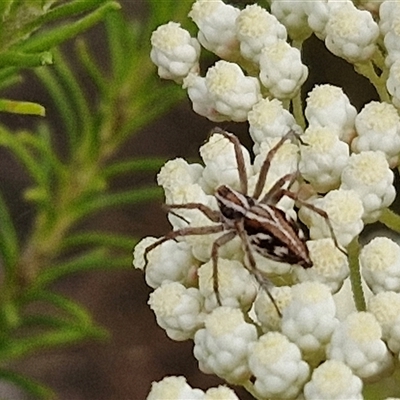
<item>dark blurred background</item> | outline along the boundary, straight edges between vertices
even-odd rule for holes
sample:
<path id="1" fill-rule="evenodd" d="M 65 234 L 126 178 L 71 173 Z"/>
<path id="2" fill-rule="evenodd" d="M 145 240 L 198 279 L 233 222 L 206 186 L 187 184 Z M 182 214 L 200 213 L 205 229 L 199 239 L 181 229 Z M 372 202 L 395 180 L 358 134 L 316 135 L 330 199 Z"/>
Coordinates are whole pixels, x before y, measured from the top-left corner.
<path id="1" fill-rule="evenodd" d="M 201 373 L 192 354 L 192 342 L 175 342 L 169 339 L 157 325 L 153 314 L 147 305 L 149 290 L 145 283 L 142 272 L 132 269 L 125 270 L 85 272 L 70 277 L 57 284 L 56 290 L 84 305 L 91 313 L 97 323 L 108 329 L 112 337 L 106 342 L 88 343 L 35 355 L 16 364 L 15 369 L 52 387 L 62 400 L 111 399 L 144 400 L 152 383 L 168 375 L 184 375 L 192 387 L 204 389 L 223 383 L 215 377 Z M 126 143 L 118 156 L 124 159 L 137 156 L 155 155 L 167 158 L 183 157 L 193 159 L 198 157 L 198 148 L 203 143 L 214 124 L 194 114 L 187 99 L 168 114 L 159 118 Z M 321 42 L 314 37 L 307 41 L 302 57 L 309 67 L 310 75 L 305 88 L 305 93 L 317 83 L 331 83 L 343 87 L 353 104 L 359 109 L 367 102 L 375 98 L 375 92 L 362 77 L 355 74 L 351 66 L 328 53 Z M 140 237 L 149 236 L 161 236 L 170 229 L 161 206 L 162 198 L 157 202 L 111 210 L 86 222 L 88 226 Z M 32 212 L 22 198 L 22 194 L 29 182 L 23 170 L 5 150 L 0 147 L 0 186 L 13 210 L 22 237 L 29 229 Z M 28 99 L 44 104 L 48 111 L 47 117 L 54 121 L 56 117 L 52 112 L 56 110 L 40 86 L 28 75 L 24 85 L 16 87 L 13 91 L 13 98 Z M 115 189 L 132 188 L 151 183 L 155 184 L 155 176 L 137 175 L 126 175 L 115 182 Z M 144 18 L 146 11 L 146 0 L 121 1 L 124 13 L 135 19 Z M 38 121 L 34 118 L 15 116 L 2 116 L 2 122 L 10 126 L 31 127 Z M 219 125 L 238 134 L 244 143 L 250 144 L 245 124 L 226 123 Z M 88 37 L 94 47 L 102 51 L 103 29 L 99 26 L 88 32 Z M 18 391 L 0 384 L 0 399 L 26 399 Z M 241 400 L 252 399 L 246 392 L 236 390 Z"/>

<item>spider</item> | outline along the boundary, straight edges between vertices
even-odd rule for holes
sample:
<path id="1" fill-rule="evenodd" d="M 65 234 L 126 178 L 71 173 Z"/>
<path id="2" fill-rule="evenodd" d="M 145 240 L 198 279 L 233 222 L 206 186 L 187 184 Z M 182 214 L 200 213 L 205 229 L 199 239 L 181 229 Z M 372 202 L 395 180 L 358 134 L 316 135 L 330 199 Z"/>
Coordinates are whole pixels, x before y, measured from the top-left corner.
<path id="1" fill-rule="evenodd" d="M 245 266 L 254 276 L 260 285 L 264 289 L 280 315 L 280 311 L 270 291 L 272 284 L 257 268 L 253 250 L 267 258 L 306 268 L 312 267 L 312 263 L 306 243 L 306 237 L 297 222 L 276 205 L 284 195 L 293 199 L 322 216 L 327 222 L 337 247 L 336 240 L 326 212 L 312 205 L 298 199 L 297 195 L 289 190 L 298 176 L 298 172 L 286 174 L 276 181 L 268 192 L 261 197 L 271 163 L 274 156 L 288 138 L 298 135 L 292 130 L 285 134 L 268 153 L 261 167 L 254 191 L 252 195 L 248 195 L 248 183 L 244 158 L 239 140 L 236 136 L 216 127 L 212 133 L 218 133 L 233 143 L 240 184 L 240 191 L 235 190 L 226 185 L 222 185 L 217 188 L 215 194 L 219 210 L 214 210 L 201 203 L 172 204 L 166 205 L 168 211 L 179 217 L 173 210 L 184 209 L 198 209 L 211 221 L 218 225 L 194 227 L 186 227 L 171 231 L 146 248 L 144 252 L 146 266 L 148 253 L 166 241 L 189 235 L 206 235 L 223 232 L 212 244 L 211 256 L 213 268 L 213 288 L 218 302 L 221 306 L 218 279 L 218 249 L 239 235 L 247 261 Z"/>

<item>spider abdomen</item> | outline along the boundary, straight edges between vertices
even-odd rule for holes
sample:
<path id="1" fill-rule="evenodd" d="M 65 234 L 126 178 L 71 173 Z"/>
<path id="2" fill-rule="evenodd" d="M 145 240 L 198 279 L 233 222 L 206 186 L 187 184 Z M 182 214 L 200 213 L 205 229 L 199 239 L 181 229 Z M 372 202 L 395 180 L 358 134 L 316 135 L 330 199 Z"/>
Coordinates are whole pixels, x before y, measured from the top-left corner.
<path id="1" fill-rule="evenodd" d="M 291 264 L 297 264 L 307 268 L 312 266 L 305 240 L 305 236 L 303 232 L 296 222 L 282 210 L 274 206 L 259 203 L 251 207 L 248 211 L 243 221 L 244 227 L 249 239 L 251 246 L 260 254 L 266 257 L 274 260 Z"/>

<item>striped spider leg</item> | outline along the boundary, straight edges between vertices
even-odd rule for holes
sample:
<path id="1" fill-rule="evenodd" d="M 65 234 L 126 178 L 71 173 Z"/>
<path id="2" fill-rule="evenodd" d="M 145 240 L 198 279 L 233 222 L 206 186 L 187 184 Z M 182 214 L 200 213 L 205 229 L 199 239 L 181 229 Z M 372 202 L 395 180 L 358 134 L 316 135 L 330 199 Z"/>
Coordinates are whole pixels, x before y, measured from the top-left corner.
<path id="1" fill-rule="evenodd" d="M 287 174 L 276 181 L 270 190 L 260 199 L 273 157 L 287 139 L 296 135 L 293 131 L 287 132 L 268 153 L 261 168 L 254 192 L 252 196 L 248 195 L 248 183 L 244 158 L 238 138 L 234 135 L 219 129 L 213 131 L 220 134 L 233 143 L 240 184 L 240 192 L 225 185 L 218 186 L 215 195 L 219 210 L 214 210 L 201 203 L 190 203 L 166 206 L 170 213 L 180 216 L 173 210 L 186 209 L 197 209 L 216 225 L 196 227 L 186 227 L 170 232 L 146 248 L 144 254 L 146 265 L 148 253 L 166 241 L 189 235 L 207 235 L 221 232 L 223 234 L 217 238 L 212 245 L 211 256 L 213 268 L 213 287 L 218 303 L 221 304 L 218 280 L 218 249 L 237 236 L 241 239 L 247 262 L 245 266 L 254 276 L 260 285 L 264 289 L 274 305 L 279 315 L 281 314 L 270 291 L 272 284 L 257 268 L 253 253 L 255 251 L 265 257 L 290 264 L 296 264 L 305 268 L 312 267 L 304 234 L 296 222 L 276 205 L 284 195 L 298 200 L 296 195 L 288 190 L 297 178 L 297 173 Z M 307 203 L 301 203 L 327 218 L 326 213 Z"/>

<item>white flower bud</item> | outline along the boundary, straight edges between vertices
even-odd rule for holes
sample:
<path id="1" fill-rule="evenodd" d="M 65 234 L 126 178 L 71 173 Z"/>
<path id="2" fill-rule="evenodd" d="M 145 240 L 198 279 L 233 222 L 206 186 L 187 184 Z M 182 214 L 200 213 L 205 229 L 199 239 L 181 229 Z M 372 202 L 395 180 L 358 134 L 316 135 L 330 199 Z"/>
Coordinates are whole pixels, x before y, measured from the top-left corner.
<path id="1" fill-rule="evenodd" d="M 391 104 L 383 102 L 379 102 L 373 101 L 364 106 L 364 107 L 357 116 L 355 120 L 357 135 L 351 143 L 351 147 L 353 151 L 358 152 L 371 150 L 376 151 L 380 150 L 384 153 L 389 163 L 392 168 L 397 165 L 399 161 L 400 145 L 400 117 L 395 107 Z"/>
<path id="2" fill-rule="evenodd" d="M 177 158 L 172 160 L 167 161 L 161 169 L 157 176 L 157 181 L 158 185 L 163 187 L 167 199 L 171 198 L 171 194 L 175 191 L 177 186 L 181 186 L 185 187 L 197 183 L 203 171 L 203 167 L 199 164 L 191 164 L 187 163 L 183 158 Z M 169 203 L 168 199 L 166 202 Z"/>
<path id="3" fill-rule="evenodd" d="M 349 146 L 344 142 L 339 139 L 338 134 L 334 132 L 336 127 L 325 127 L 317 125 L 310 125 L 302 136 L 302 141 L 306 144 L 300 147 L 301 155 L 299 166 L 300 172 L 304 179 L 311 183 L 316 192 L 325 193 L 339 186 L 341 173 L 349 158 Z"/>
<path id="4" fill-rule="evenodd" d="M 389 31 L 385 34 L 384 39 L 384 43 L 387 53 L 387 55 L 385 59 L 385 63 L 387 67 L 391 67 L 393 63 L 400 60 L 400 43 L 399 45 L 400 37 L 400 16 L 399 14 L 392 17 Z"/>
<path id="5" fill-rule="evenodd" d="M 166 330 L 167 335 L 172 339 L 178 341 L 186 340 L 194 337 L 195 332 L 202 327 L 205 316 L 202 311 L 203 302 L 203 298 L 197 288 L 187 288 L 177 282 L 165 282 L 152 293 L 151 293 L 148 303 L 155 314 L 159 326 Z"/>
<path id="6" fill-rule="evenodd" d="M 307 246 L 309 250 L 311 259 L 313 264 L 312 268 L 298 268 L 294 269 L 293 273 L 297 278 L 301 282 L 313 281 L 325 284 L 329 287 L 332 293 L 336 293 L 342 286 L 344 281 L 349 274 L 349 269 L 347 257 L 337 248 L 331 238 L 326 238 L 324 239 L 312 240 L 307 242 Z"/>
<path id="7" fill-rule="evenodd" d="M 310 2 L 304 2 L 304 11 L 308 17 L 307 22 L 312 31 L 319 39 L 324 40 L 326 36 L 325 28 L 329 18 L 330 10 L 329 4 L 329 0 L 317 0 Z"/>
<path id="8" fill-rule="evenodd" d="M 386 82 L 386 86 L 388 91 L 392 96 L 392 101 L 394 105 L 398 108 L 400 108 L 400 60 L 394 62 L 391 66 L 389 70 L 389 75 Z"/>
<path id="9" fill-rule="evenodd" d="M 226 61 L 220 60 L 212 67 L 208 69 L 206 76 L 206 85 L 214 105 L 215 110 L 222 115 L 224 115 L 226 120 L 231 120 L 237 122 L 246 121 L 248 113 L 251 109 L 261 98 L 260 85 L 257 78 L 249 76 L 245 76 L 238 64 L 232 63 Z"/>
<path id="10" fill-rule="evenodd" d="M 344 399 L 349 400 L 363 400 L 364 398 L 362 392 L 363 384 L 360 378 L 353 374 L 352 370 L 345 364 L 339 361 L 333 360 L 327 360 L 316 368 L 313 372 L 311 379 L 304 387 L 304 396 L 305 400 L 319 400 L 324 398 L 332 400 L 340 400 Z"/>
<path id="11" fill-rule="evenodd" d="M 217 266 L 218 280 L 218 287 L 220 299 L 223 306 L 234 308 L 240 308 L 246 312 L 250 309 L 257 294 L 257 286 L 253 277 L 247 269 L 238 261 L 226 259 L 219 257 Z M 219 306 L 213 286 L 214 282 L 212 259 L 210 261 L 200 267 L 198 271 L 199 283 L 199 289 L 205 300 L 205 310 L 209 312 Z"/>
<path id="12" fill-rule="evenodd" d="M 240 400 L 237 396 L 234 391 L 226 386 L 219 386 L 217 387 L 208 389 L 206 392 L 203 400 Z"/>
<path id="13" fill-rule="evenodd" d="M 255 343 L 251 343 L 249 347 L 249 354 L 248 363 L 251 371 L 255 378 L 254 385 L 254 389 L 258 396 L 264 398 L 296 398 L 301 391 L 309 375 L 309 367 L 307 363 L 302 360 L 300 350 L 295 344 L 290 342 L 287 337 L 278 332 L 268 332 L 260 337 Z"/>
<path id="14" fill-rule="evenodd" d="M 363 220 L 367 223 L 373 222 L 378 219 L 382 209 L 389 206 L 395 198 L 396 193 L 393 184 L 394 176 L 383 153 L 379 151 L 368 151 L 357 154 L 353 153 L 350 157 L 349 162 L 342 171 L 341 184 L 341 189 L 352 190 L 356 191 L 363 203 L 364 211 Z"/>
<path id="15" fill-rule="evenodd" d="M 247 364 L 248 346 L 257 339 L 257 332 L 256 327 L 252 324 L 245 322 L 242 312 L 238 309 L 234 309 L 226 307 L 218 307 L 210 314 L 205 318 L 205 328 L 196 332 L 194 339 L 194 354 L 199 363 L 200 370 L 205 373 L 213 373 L 224 379 L 230 383 L 240 383 L 250 378 L 251 373 Z"/>
<path id="16" fill-rule="evenodd" d="M 237 36 L 240 42 L 240 49 L 242 56 L 257 64 L 259 61 L 261 50 L 265 47 L 275 42 L 279 39 L 286 40 L 287 38 L 286 28 L 278 21 L 274 15 L 270 14 L 263 8 L 256 4 L 246 6 L 248 7 L 241 11 L 236 21 L 236 26 Z"/>
<path id="17" fill-rule="evenodd" d="M 213 99 L 207 87 L 205 78 L 191 72 L 183 81 L 183 89 L 187 89 L 188 97 L 192 101 L 192 105 L 193 111 L 200 115 L 205 117 L 212 121 L 216 122 L 220 122 L 226 120 L 226 116 L 219 113 L 215 108 Z"/>
<path id="18" fill-rule="evenodd" d="M 366 245 L 362 249 L 360 253 L 360 264 L 362 268 L 362 275 L 373 292 L 376 293 L 383 291 L 391 291 L 400 292 L 400 246 L 389 238 L 385 237 L 376 237 Z"/>
<path id="19" fill-rule="evenodd" d="M 158 68 L 158 73 L 161 78 L 174 80 L 177 82 L 182 82 L 183 78 L 187 76 L 190 72 L 197 72 L 199 69 L 200 45 L 196 39 L 191 37 L 188 31 L 182 29 L 178 23 L 170 22 L 160 26 L 152 34 L 151 39 L 152 49 L 150 55 L 152 61 Z"/>
<path id="20" fill-rule="evenodd" d="M 333 331 L 339 322 L 335 316 L 336 309 L 334 301 L 329 288 L 325 285 L 318 282 L 303 282 L 303 283 L 292 286 L 292 299 L 288 306 L 283 310 L 282 317 L 282 333 L 287 336 L 289 340 L 297 345 L 303 354 L 303 358 L 317 365 L 324 358 L 325 352 L 325 348 L 329 341 Z"/>
<path id="21" fill-rule="evenodd" d="M 310 126 L 336 127 L 335 132 L 339 132 L 339 138 L 347 142 L 354 136 L 354 123 L 357 112 L 356 108 L 351 104 L 348 98 L 340 87 L 327 84 L 323 85 L 316 85 L 312 91 L 308 95 L 306 102 L 305 114 Z"/>
<path id="22" fill-rule="evenodd" d="M 351 1 L 338 4 L 331 3 L 329 18 L 325 28 L 326 35 L 325 42 L 328 49 L 334 54 L 347 60 L 352 63 L 362 62 L 370 59 L 373 55 L 376 49 L 376 42 L 379 35 L 379 28 L 369 11 L 357 9 Z"/>
<path id="23" fill-rule="evenodd" d="M 251 137 L 255 143 L 254 148 L 255 153 L 258 154 L 260 145 L 263 142 L 268 138 L 276 137 L 280 138 L 282 137 L 291 130 L 298 131 L 300 127 L 297 124 L 292 114 L 284 108 L 281 101 L 277 99 L 271 99 L 265 98 L 256 103 L 248 114 L 249 132 Z"/>
<path id="24" fill-rule="evenodd" d="M 185 284 L 192 284 L 195 279 L 194 273 L 197 267 L 198 261 L 194 259 L 190 246 L 184 242 L 178 242 L 170 240 L 163 243 L 147 253 L 146 282 L 150 287 L 155 288 L 159 287 L 165 281 L 179 282 Z M 136 268 L 143 269 L 145 265 L 144 252 L 147 247 L 154 243 L 158 239 L 151 237 L 146 237 L 135 246 L 133 264 Z"/>
<path id="25" fill-rule="evenodd" d="M 254 303 L 254 311 L 258 321 L 261 325 L 263 332 L 274 331 L 280 330 L 282 319 L 278 313 L 274 304 L 266 292 L 267 291 L 260 289 Z M 276 305 L 281 313 L 283 313 L 285 308 L 291 303 L 292 291 L 289 286 L 274 286 L 270 288 L 270 293 L 273 298 Z"/>
<path id="26" fill-rule="evenodd" d="M 240 10 L 219 0 L 197 0 L 193 5 L 189 15 L 199 28 L 198 39 L 203 47 L 224 59 L 235 59 L 239 51 L 239 44 L 236 37 L 235 24 L 236 19 L 240 12 Z"/>
<path id="27" fill-rule="evenodd" d="M 391 355 L 385 344 L 381 339 L 382 333 L 381 329 L 376 319 L 371 313 L 365 312 L 358 312 L 348 315 L 345 321 L 341 322 L 334 331 L 327 349 L 327 355 L 329 359 L 341 361 L 350 367 L 354 374 L 366 381 L 374 380 L 387 373 L 393 367 L 393 360 Z"/>
<path id="28" fill-rule="evenodd" d="M 217 188 L 223 184 L 228 186 L 236 190 L 241 190 L 240 185 L 237 161 L 236 160 L 233 143 L 220 134 L 213 134 L 210 138 L 200 149 L 200 153 L 205 165 L 202 177 L 202 185 L 207 193 L 214 193 Z M 250 161 L 250 156 L 248 151 L 243 145 L 241 147 L 248 177 L 252 174 L 252 167 Z"/>
<path id="29" fill-rule="evenodd" d="M 204 392 L 199 389 L 192 389 L 188 383 L 186 382 L 186 378 L 182 376 L 169 376 L 158 382 L 153 382 L 150 392 L 146 399 L 147 400 L 173 399 L 174 400 L 204 400 Z"/>
<path id="30" fill-rule="evenodd" d="M 364 211 L 363 205 L 361 199 L 355 191 L 351 190 L 337 189 L 339 190 L 333 190 L 328 193 L 322 198 L 317 198 L 309 203 L 321 209 L 327 213 L 334 234 L 337 241 L 341 246 L 346 247 L 362 230 L 364 226 L 362 219 Z M 300 216 L 301 220 L 305 222 L 310 229 L 310 238 L 315 239 L 324 238 L 333 236 L 328 224 L 325 218 L 304 206 L 301 207 Z"/>
<path id="31" fill-rule="evenodd" d="M 393 19 L 400 17 L 400 6 L 399 2 L 390 0 L 386 0 L 382 2 L 379 8 L 379 24 L 381 32 L 384 36 L 388 33 L 391 28 Z"/>
<path id="32" fill-rule="evenodd" d="M 279 40 L 262 50 L 260 58 L 260 72 L 259 76 L 262 83 L 274 97 L 281 99 L 288 99 L 292 98 L 296 95 L 307 78 L 308 74 L 308 68 L 302 63 L 300 51 L 296 48 L 292 47 L 284 40 Z"/>
<path id="33" fill-rule="evenodd" d="M 387 343 L 389 348 L 394 354 L 398 354 L 400 350 L 400 293 L 388 291 L 389 292 L 381 292 L 369 299 L 368 306 L 368 311 L 374 315 L 378 321 L 382 329 L 382 337 Z"/>
<path id="34" fill-rule="evenodd" d="M 286 28 L 291 39 L 294 40 L 303 41 L 309 37 L 313 33 L 307 23 L 307 16 L 304 10 L 306 2 L 297 1 L 277 0 L 273 0 L 271 6 L 271 12 Z"/>

